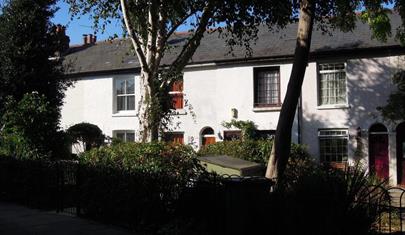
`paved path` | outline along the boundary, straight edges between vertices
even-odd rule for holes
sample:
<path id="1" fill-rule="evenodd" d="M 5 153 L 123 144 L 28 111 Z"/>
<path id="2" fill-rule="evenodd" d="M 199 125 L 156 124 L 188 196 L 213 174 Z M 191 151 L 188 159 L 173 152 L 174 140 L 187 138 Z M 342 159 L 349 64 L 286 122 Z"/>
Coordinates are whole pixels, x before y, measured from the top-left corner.
<path id="1" fill-rule="evenodd" d="M 101 224 L 85 219 L 59 214 L 52 212 L 47 212 L 31 209 L 13 204 L 0 202 L 0 234 L 3 235 L 50 235 L 50 234 L 54 235 L 86 234 L 105 235 L 109 234 L 118 235 L 126 235 L 133 234 L 120 228 Z"/>

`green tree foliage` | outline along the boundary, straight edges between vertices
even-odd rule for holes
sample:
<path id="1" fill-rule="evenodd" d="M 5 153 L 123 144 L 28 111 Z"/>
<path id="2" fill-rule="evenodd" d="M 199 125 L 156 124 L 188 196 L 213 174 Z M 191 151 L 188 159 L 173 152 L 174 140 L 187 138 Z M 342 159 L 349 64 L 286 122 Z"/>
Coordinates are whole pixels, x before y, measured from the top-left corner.
<path id="1" fill-rule="evenodd" d="M 57 109 L 53 108 L 47 100 L 45 96 L 35 92 L 26 95 L 19 101 L 9 97 L 5 105 L 5 112 L 2 116 L 3 124 L 0 135 L 0 152 L 9 156 L 14 156 L 18 158 L 30 158 L 57 157 L 62 158 L 68 155 L 65 135 L 61 132 L 56 131 L 58 128 L 59 113 Z"/>
<path id="2" fill-rule="evenodd" d="M 11 96 L 18 102 L 25 94 L 35 91 L 42 95 L 44 95 L 52 108 L 56 108 L 60 106 L 64 95 L 64 91 L 70 83 L 64 80 L 62 68 L 59 60 L 51 60 L 50 58 L 55 56 L 56 52 L 65 49 L 69 42 L 67 37 L 62 32 L 58 31 L 56 26 L 50 23 L 50 19 L 54 14 L 56 10 L 54 7 L 56 0 L 14 0 L 12 1 L 6 1 L 0 12 L 0 86 L 0 112 L 4 112 L 4 106 L 8 95 Z"/>
<path id="3" fill-rule="evenodd" d="M 378 107 L 377 109 L 381 112 L 384 117 L 390 120 L 394 121 L 398 121 L 405 120 L 405 71 L 400 71 L 393 76 L 393 83 L 397 86 L 397 90 L 390 95 L 387 101 L 387 105 L 383 107 Z"/>
<path id="4" fill-rule="evenodd" d="M 58 131 L 59 114 L 65 89 L 71 83 L 64 78 L 61 62 L 57 57 L 62 51 L 66 49 L 69 41 L 64 32 L 63 28 L 51 24 L 50 19 L 54 14 L 56 10 L 54 6 L 56 0 L 11 0 L 5 2 L 0 11 L 0 119 L 0 133 L 2 140 L 3 152 L 20 157 L 37 157 L 44 156 L 65 157 L 65 138 L 62 133 Z"/>
<path id="5" fill-rule="evenodd" d="M 74 143 L 79 144 L 77 143 L 82 142 L 84 144 L 85 150 L 89 150 L 94 147 L 100 147 L 104 142 L 105 137 L 102 132 L 100 128 L 96 125 L 88 123 L 82 122 L 83 123 L 79 123 L 72 126 L 67 129 L 67 133 L 71 139 L 71 142 Z"/>

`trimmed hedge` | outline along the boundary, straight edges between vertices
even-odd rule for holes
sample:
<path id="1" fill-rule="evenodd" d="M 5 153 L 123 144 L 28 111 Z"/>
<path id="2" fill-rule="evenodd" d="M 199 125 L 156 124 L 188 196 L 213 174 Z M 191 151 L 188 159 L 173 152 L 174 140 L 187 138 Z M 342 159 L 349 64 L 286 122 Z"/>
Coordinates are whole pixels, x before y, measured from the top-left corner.
<path id="1" fill-rule="evenodd" d="M 199 150 L 198 154 L 201 156 L 208 155 L 226 155 L 246 160 L 263 164 L 267 164 L 271 151 L 273 143 L 273 140 L 234 140 L 232 141 L 227 141 L 219 142 L 205 146 Z M 291 158 L 298 159 L 308 159 L 310 156 L 307 150 L 306 146 L 293 143 L 291 147 Z"/>
<path id="2" fill-rule="evenodd" d="M 138 230 L 154 232 L 163 224 L 170 220 L 176 202 L 189 183 L 191 179 L 195 179 L 205 172 L 198 162 L 196 154 L 191 147 L 183 145 L 176 145 L 156 142 L 154 143 L 120 143 L 115 145 L 96 148 L 84 153 L 79 156 L 80 166 L 80 205 L 83 215 L 110 223 L 119 224 Z"/>

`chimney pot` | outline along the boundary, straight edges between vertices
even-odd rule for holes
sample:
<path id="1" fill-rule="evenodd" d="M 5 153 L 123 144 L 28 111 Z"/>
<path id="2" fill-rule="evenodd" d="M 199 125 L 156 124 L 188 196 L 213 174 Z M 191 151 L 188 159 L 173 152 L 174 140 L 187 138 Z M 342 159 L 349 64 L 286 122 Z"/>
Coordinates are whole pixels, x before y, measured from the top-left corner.
<path id="1" fill-rule="evenodd" d="M 83 34 L 83 44 L 86 45 L 87 43 L 87 34 Z"/>
<path id="2" fill-rule="evenodd" d="M 92 44 L 92 40 L 93 36 L 94 35 L 90 34 L 88 35 L 87 36 L 87 44 Z"/>

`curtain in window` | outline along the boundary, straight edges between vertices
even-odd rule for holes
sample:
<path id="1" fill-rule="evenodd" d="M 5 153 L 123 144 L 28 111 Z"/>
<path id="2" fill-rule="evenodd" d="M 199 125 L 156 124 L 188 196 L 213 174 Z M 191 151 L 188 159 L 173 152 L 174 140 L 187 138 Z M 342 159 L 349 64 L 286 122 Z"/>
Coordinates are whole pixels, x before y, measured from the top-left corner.
<path id="1" fill-rule="evenodd" d="M 279 103 L 279 71 L 275 70 L 271 70 L 273 71 L 262 71 L 258 73 L 257 82 L 257 104 L 266 105 L 278 105 Z"/>
<path id="2" fill-rule="evenodd" d="M 322 105 L 333 104 L 342 104 L 346 103 L 346 77 L 345 72 L 342 72 L 338 71 L 340 72 L 325 73 L 321 73 L 320 76 L 320 104 Z"/>

